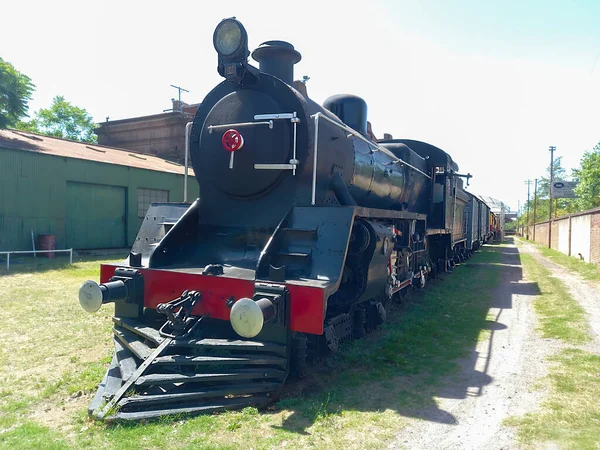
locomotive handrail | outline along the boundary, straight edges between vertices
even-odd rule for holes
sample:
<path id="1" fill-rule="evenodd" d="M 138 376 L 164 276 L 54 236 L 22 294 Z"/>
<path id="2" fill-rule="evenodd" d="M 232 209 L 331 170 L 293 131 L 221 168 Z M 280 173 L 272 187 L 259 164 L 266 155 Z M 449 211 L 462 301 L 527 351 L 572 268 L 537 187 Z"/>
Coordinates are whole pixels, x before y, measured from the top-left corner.
<path id="1" fill-rule="evenodd" d="M 271 121 L 280 119 L 289 120 L 293 125 L 293 154 L 292 158 L 289 162 L 289 164 L 255 164 L 255 169 L 292 169 L 294 177 L 296 174 L 296 169 L 299 162 L 296 157 L 297 149 L 297 124 L 301 121 L 297 116 L 297 111 L 292 113 L 283 113 L 261 114 L 253 116 L 255 120 L 269 120 Z"/>
<path id="2" fill-rule="evenodd" d="M 215 125 L 211 125 L 207 126 L 207 130 L 209 131 L 209 135 L 214 130 L 224 128 L 230 128 L 234 126 L 237 127 L 249 126 L 260 125 L 268 125 L 270 129 L 273 129 L 273 123 L 272 119 L 267 121 L 255 122 L 246 122 L 226 124 Z"/>
<path id="3" fill-rule="evenodd" d="M 365 143 L 370 146 L 372 151 L 381 151 L 385 148 L 369 140 L 356 131 L 351 128 L 328 117 L 321 112 L 318 112 L 310 117 L 315 120 L 315 134 L 313 154 L 313 169 L 312 192 L 312 197 L 311 204 L 315 206 L 316 200 L 316 176 L 318 145 L 318 139 L 319 119 L 322 118 L 350 134 L 346 137 L 354 136 Z M 429 179 L 431 179 L 431 176 L 403 160 L 397 157 L 392 163 L 399 163 L 405 165 Z"/>

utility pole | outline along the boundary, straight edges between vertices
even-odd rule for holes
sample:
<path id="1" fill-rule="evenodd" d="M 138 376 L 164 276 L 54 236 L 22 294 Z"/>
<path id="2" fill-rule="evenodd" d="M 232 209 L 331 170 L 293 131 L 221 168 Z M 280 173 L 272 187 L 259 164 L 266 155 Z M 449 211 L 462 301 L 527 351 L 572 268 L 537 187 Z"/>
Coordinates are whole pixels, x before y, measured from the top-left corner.
<path id="1" fill-rule="evenodd" d="M 529 240 L 529 220 L 530 200 L 530 186 L 532 182 L 531 180 L 528 180 L 524 183 L 526 183 L 528 187 L 527 202 L 527 206 L 526 204 L 527 209 L 526 216 L 526 239 Z"/>
<path id="2" fill-rule="evenodd" d="M 501 243 L 505 242 L 504 241 L 505 234 L 504 230 L 505 218 L 505 206 L 503 202 L 501 202 L 501 206 L 500 223 L 500 235 Z"/>
<path id="3" fill-rule="evenodd" d="M 534 190 L 534 210 L 533 217 L 534 221 L 533 228 L 533 241 L 535 242 L 536 231 L 537 211 L 537 186 L 538 180 L 536 177 L 535 181 Z"/>
<path id="4" fill-rule="evenodd" d="M 553 175 L 553 155 L 556 148 L 555 146 L 549 146 L 549 150 L 551 154 L 550 175 L 549 198 L 549 209 L 548 232 L 548 248 L 551 248 L 551 244 L 552 222 L 552 197 Z"/>

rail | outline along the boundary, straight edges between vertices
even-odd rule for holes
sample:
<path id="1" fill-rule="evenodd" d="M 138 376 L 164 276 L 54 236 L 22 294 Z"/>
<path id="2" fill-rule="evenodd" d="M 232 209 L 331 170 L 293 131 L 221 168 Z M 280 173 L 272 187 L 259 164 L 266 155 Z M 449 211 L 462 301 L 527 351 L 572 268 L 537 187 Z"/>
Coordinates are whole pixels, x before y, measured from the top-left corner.
<path id="1" fill-rule="evenodd" d="M 315 133 L 313 155 L 313 168 L 312 195 L 311 204 L 315 206 L 316 198 L 316 180 L 318 144 L 319 119 L 323 119 L 343 130 L 349 133 L 347 137 L 353 136 L 367 144 L 371 148 L 371 152 L 381 151 L 385 148 L 366 138 L 356 131 L 351 128 L 328 117 L 321 112 L 317 112 L 316 114 L 310 116 L 315 122 Z M 392 163 L 394 164 L 398 163 L 404 165 L 430 179 L 432 179 L 430 175 L 413 166 L 400 158 L 396 158 Z"/>
<path id="2" fill-rule="evenodd" d="M 69 252 L 69 264 L 72 264 L 73 253 L 73 249 L 54 250 L 50 250 L 20 251 L 0 251 L 0 255 L 5 253 L 7 256 L 7 265 L 6 263 L 7 273 L 10 269 L 10 254 L 27 254 L 32 253 L 35 255 L 39 253 L 50 253 Z"/>

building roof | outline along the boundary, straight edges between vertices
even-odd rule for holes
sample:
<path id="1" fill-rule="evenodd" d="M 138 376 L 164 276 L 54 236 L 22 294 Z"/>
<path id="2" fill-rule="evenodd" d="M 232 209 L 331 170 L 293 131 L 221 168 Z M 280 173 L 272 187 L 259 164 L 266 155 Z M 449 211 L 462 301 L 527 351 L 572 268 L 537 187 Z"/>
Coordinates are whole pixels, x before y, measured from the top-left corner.
<path id="1" fill-rule="evenodd" d="M 119 165 L 149 170 L 178 174 L 184 174 L 184 166 L 152 155 L 137 153 L 127 150 L 104 146 L 102 145 L 85 143 L 52 137 L 18 130 L 6 129 L 0 129 L 0 148 L 33 152 L 43 154 Z M 194 176 L 194 171 L 190 167 L 187 175 Z"/>
<path id="2" fill-rule="evenodd" d="M 504 209 L 505 215 L 509 215 L 516 214 L 516 212 L 512 213 L 509 206 L 500 200 L 494 198 L 489 196 L 485 196 L 481 195 L 480 198 L 489 206 L 491 211 L 498 214 Z"/>

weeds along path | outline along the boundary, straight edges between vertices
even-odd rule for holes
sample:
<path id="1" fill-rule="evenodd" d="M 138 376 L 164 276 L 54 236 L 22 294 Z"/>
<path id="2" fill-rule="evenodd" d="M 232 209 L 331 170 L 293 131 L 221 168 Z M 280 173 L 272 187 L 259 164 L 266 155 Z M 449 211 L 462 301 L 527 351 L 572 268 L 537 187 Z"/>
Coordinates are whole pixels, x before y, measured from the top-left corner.
<path id="1" fill-rule="evenodd" d="M 519 251 L 514 244 L 498 246 L 498 251 L 503 254 L 501 280 L 494 293 L 488 316 L 488 330 L 481 333 L 479 340 L 472 354 L 461 362 L 461 371 L 455 379 L 450 380 L 437 397 L 437 409 L 430 412 L 425 411 L 421 420 L 412 420 L 412 424 L 399 433 L 388 448 L 429 449 L 509 449 L 518 448 L 513 428 L 502 425 L 506 418 L 515 415 L 522 415 L 537 409 L 544 392 L 534 389 L 535 380 L 547 373 L 547 357 L 554 351 L 551 343 L 536 334 L 537 321 L 532 304 L 539 291 L 538 284 L 524 280 Z M 445 412 L 456 419 L 451 423 L 445 423 L 435 416 L 435 410 Z M 465 391 L 464 385 L 471 386 Z"/>
<path id="2" fill-rule="evenodd" d="M 582 277 L 555 263 L 544 257 L 534 245 L 521 241 L 523 243 L 519 247 L 520 251 L 532 255 L 536 260 L 539 263 L 551 273 L 551 277 L 557 278 L 564 284 L 571 295 L 585 311 L 586 318 L 589 325 L 593 341 L 585 347 L 586 350 L 595 353 L 600 354 L 600 294 L 597 283 L 584 280 Z"/>

